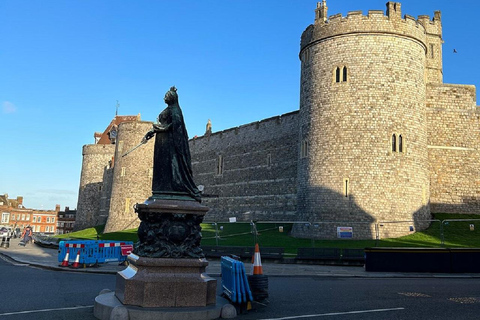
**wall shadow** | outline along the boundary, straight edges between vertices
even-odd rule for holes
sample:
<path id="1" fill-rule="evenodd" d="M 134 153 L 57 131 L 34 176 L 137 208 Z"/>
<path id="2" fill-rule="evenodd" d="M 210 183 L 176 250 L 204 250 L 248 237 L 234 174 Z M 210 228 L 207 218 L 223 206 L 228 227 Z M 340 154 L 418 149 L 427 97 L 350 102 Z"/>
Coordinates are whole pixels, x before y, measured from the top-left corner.
<path id="1" fill-rule="evenodd" d="M 309 224 L 295 224 L 292 230 L 292 235 L 299 238 L 324 239 L 375 239 L 375 217 L 364 210 L 358 205 L 353 194 L 346 195 L 330 189 L 322 187 L 311 187 L 303 194 L 299 193 L 297 203 L 297 220 L 309 222 Z"/>

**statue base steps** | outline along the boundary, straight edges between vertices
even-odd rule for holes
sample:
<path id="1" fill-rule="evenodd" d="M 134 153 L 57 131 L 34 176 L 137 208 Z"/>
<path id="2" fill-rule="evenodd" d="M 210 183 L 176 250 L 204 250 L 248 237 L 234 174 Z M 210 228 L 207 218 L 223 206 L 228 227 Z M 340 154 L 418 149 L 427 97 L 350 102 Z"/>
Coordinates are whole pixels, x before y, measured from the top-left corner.
<path id="1" fill-rule="evenodd" d="M 217 319 L 222 316 L 222 310 L 228 307 L 232 307 L 226 299 L 217 296 L 216 304 L 203 307 L 190 307 L 168 308 L 147 308 L 125 305 L 120 302 L 113 291 L 98 295 L 95 299 L 94 308 L 94 315 L 97 319 L 106 320 L 155 320 L 176 320 L 180 319 L 185 320 L 206 320 Z M 233 318 L 233 315 L 226 318 Z"/>

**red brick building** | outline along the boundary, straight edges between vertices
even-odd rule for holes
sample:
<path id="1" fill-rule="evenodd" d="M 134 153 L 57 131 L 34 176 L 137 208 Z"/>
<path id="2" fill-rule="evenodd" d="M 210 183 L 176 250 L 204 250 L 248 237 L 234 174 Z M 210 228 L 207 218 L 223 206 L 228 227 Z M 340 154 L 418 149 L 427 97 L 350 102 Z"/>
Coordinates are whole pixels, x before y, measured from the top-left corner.
<path id="1" fill-rule="evenodd" d="M 32 227 L 33 232 L 38 233 L 57 234 L 57 226 L 59 223 L 60 205 L 56 205 L 55 210 L 40 210 L 23 208 L 23 197 L 18 197 L 15 199 L 8 199 L 8 194 L 0 195 L 0 214 L 1 221 L 0 225 L 15 229 L 19 228 L 21 231 L 28 226 Z M 75 215 L 71 218 L 72 214 L 68 214 L 68 219 L 67 230 L 71 230 L 73 227 Z M 65 212 L 62 213 L 62 220 L 65 216 Z M 62 233 L 66 233 L 63 227 L 62 228 Z M 65 211 L 69 211 L 68 206 Z"/>

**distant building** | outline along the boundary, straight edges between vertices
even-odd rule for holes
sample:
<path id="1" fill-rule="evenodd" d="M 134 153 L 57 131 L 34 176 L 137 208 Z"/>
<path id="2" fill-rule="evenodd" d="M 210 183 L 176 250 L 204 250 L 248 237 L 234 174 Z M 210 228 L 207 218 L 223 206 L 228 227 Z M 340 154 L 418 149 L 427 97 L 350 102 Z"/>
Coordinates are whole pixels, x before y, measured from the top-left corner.
<path id="1" fill-rule="evenodd" d="M 39 233 L 52 234 L 56 234 L 57 230 L 57 217 L 60 210 L 60 205 L 56 205 L 55 210 L 33 210 L 32 214 L 32 218 L 31 225 L 33 231 Z"/>
<path id="2" fill-rule="evenodd" d="M 60 211 L 58 212 L 57 221 L 57 234 L 66 234 L 72 232 L 74 228 L 77 210 L 70 210 L 69 207 L 65 207 L 65 211 Z"/>
<path id="3" fill-rule="evenodd" d="M 29 225 L 31 220 L 31 216 L 32 210 L 24 208 L 23 203 L 23 197 L 19 196 L 15 199 L 9 199 L 7 194 L 3 194 L 5 195 L 0 195 L 0 205 L 1 221 L 0 225 L 12 228 L 18 228 L 22 229 Z"/>
<path id="4" fill-rule="evenodd" d="M 25 208 L 23 205 L 23 197 L 20 196 L 15 199 L 9 199 L 7 194 L 0 195 L 0 205 L 1 221 L 0 225 L 15 229 L 19 228 L 21 231 L 28 226 L 30 226 L 34 232 L 51 234 L 56 233 L 57 229 L 56 224 L 58 211 L 60 210 L 60 205 L 56 205 L 55 210 L 40 210 Z"/>

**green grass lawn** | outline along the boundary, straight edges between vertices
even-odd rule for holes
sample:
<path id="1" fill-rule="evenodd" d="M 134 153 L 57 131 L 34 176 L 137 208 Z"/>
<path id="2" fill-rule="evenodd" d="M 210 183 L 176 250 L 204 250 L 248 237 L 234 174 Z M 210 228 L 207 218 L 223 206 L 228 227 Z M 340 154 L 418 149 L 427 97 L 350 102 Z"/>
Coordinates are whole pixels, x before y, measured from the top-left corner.
<path id="1" fill-rule="evenodd" d="M 442 223 L 432 223 L 428 229 L 413 233 L 407 236 L 378 240 L 355 240 L 349 239 L 327 240 L 318 240 L 294 238 L 290 235 L 293 224 L 277 223 L 260 223 L 256 225 L 258 233 L 256 237 L 249 223 L 226 223 L 220 224 L 202 223 L 202 245 L 241 246 L 253 246 L 257 241 L 261 247 L 284 247 L 286 253 L 295 254 L 299 247 L 349 248 L 361 248 L 378 246 L 383 247 L 442 247 L 442 226 L 444 238 L 444 247 L 480 247 L 480 215 L 470 215 L 436 214 L 434 219 L 443 220 L 453 220 Z M 137 229 L 133 229 L 103 234 L 104 225 L 75 232 L 57 236 L 61 238 L 77 239 L 138 241 L 137 234 Z M 219 237 L 215 238 L 217 228 Z M 472 231 L 470 225 L 475 225 Z M 461 218 L 463 221 L 454 221 Z M 279 227 L 283 227 L 282 233 Z"/>

